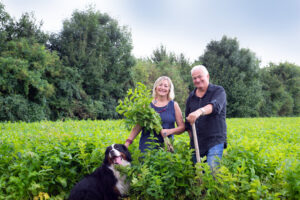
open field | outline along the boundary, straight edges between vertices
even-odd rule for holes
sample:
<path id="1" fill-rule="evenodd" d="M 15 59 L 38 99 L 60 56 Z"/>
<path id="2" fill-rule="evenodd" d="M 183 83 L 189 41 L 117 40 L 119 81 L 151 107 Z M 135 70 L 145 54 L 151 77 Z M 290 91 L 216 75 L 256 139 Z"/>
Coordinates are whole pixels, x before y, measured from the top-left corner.
<path id="1" fill-rule="evenodd" d="M 131 184 L 130 199 L 175 199 L 300 199 L 300 117 L 293 118 L 258 118 L 228 119 L 228 147 L 225 151 L 220 170 L 214 180 L 208 172 L 200 175 L 190 161 L 189 139 L 187 133 L 175 137 L 174 145 L 176 152 L 172 154 L 168 152 L 158 151 L 146 155 L 143 164 L 139 162 L 138 139 L 129 147 L 134 159 L 133 166 L 129 173 Z M 124 143 L 129 133 L 121 119 L 111 121 L 77 121 L 51 122 L 45 121 L 33 123 L 0 123 L 0 199 L 66 199 L 71 187 L 86 174 L 91 172 L 100 165 L 103 159 L 105 148 L 113 143 Z M 201 167 L 207 170 L 207 165 L 202 163 Z"/>

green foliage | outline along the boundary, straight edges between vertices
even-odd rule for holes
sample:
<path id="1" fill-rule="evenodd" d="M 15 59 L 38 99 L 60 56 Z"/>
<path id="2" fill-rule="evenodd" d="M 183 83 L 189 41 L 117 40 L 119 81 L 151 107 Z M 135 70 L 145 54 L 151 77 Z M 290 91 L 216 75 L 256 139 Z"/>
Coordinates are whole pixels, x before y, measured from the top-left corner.
<path id="1" fill-rule="evenodd" d="M 22 95 L 17 94 L 15 95 L 11 95 L 4 97 L 0 97 L 0 120 L 5 121 L 7 120 L 12 121 L 20 121 L 20 120 L 29 122 L 32 121 L 37 121 L 43 119 L 47 119 L 50 112 L 50 111 L 47 107 L 30 101 L 24 98 Z"/>
<path id="2" fill-rule="evenodd" d="M 175 99 L 179 104 L 181 108 L 185 108 L 185 102 L 187 97 L 189 93 L 189 89 L 192 88 L 191 86 L 190 67 L 188 60 L 182 55 L 177 57 L 172 53 L 167 53 L 166 47 L 162 46 L 161 47 L 153 51 L 153 56 L 149 59 L 139 59 L 135 65 L 132 70 L 132 74 L 134 83 L 140 82 L 144 84 L 149 88 L 152 88 L 154 83 L 158 77 L 162 76 L 166 76 L 170 77 L 173 83 L 175 91 Z"/>
<path id="3" fill-rule="evenodd" d="M 143 155 L 138 149 L 138 142 L 134 142 L 129 148 L 132 155 L 133 161 L 130 168 L 120 169 L 122 173 L 128 174 L 128 179 L 131 185 L 129 195 L 130 199 L 203 199 L 207 200 L 228 199 L 299 199 L 300 162 L 299 135 L 299 129 L 300 117 L 296 118 L 266 118 L 228 119 L 228 147 L 224 152 L 220 168 L 212 176 L 209 166 L 203 162 L 194 166 L 191 161 L 191 151 L 189 147 L 189 138 L 187 134 L 177 135 L 174 142 L 175 153 L 166 152 L 160 149 L 148 151 Z M 28 200 L 40 196 L 48 196 L 52 199 L 67 199 L 70 190 L 82 177 L 91 172 L 101 165 L 106 147 L 114 143 L 123 143 L 129 134 L 123 121 L 114 121 L 78 121 L 26 123 L 0 123 L 0 199 Z"/>
<path id="4" fill-rule="evenodd" d="M 91 9 L 82 12 L 74 11 L 72 19 L 64 21 L 64 27 L 60 34 L 51 36 L 48 42 L 48 35 L 40 30 L 42 23 L 37 23 L 32 13 L 24 13 L 18 21 L 10 18 L 9 14 L 5 12 L 4 6 L 0 3 L 0 98 L 1 111 L 0 120 L 5 121 L 16 121 L 20 120 L 29 121 L 48 119 L 52 120 L 70 118 L 86 119 L 107 118 L 114 118 L 119 117 L 115 111 L 118 99 L 123 98 L 128 88 L 132 85 L 130 73 L 134 60 L 130 53 L 132 48 L 130 36 L 125 27 L 119 27 L 118 23 L 106 14 L 102 14 Z M 57 57 L 55 49 L 61 58 Z"/>
<path id="5" fill-rule="evenodd" d="M 182 78 L 183 82 L 187 84 L 188 91 L 191 92 L 194 88 L 193 82 L 191 76 L 191 72 L 192 66 L 187 58 L 182 54 L 180 54 L 177 59 L 177 61 L 176 61 L 179 66 L 180 76 Z"/>
<path id="6" fill-rule="evenodd" d="M 67 117 L 76 117 L 76 105 L 73 100 L 82 99 L 82 93 L 79 85 L 77 72 L 70 68 L 63 66 L 55 52 L 50 52 L 41 44 L 22 38 L 22 39 L 6 42 L 0 54 L 0 96 L 0 101 L 1 109 L 0 120 L 5 121 L 16 121 L 20 120 L 25 121 L 34 121 L 46 119 L 57 119 Z"/>
<path id="7" fill-rule="evenodd" d="M 7 31 L 6 30 L 6 29 L 11 22 L 12 20 L 8 13 L 5 11 L 4 6 L 0 1 L 0 52 L 2 51 L 2 47 L 3 47 L 6 41 L 6 39 L 8 35 Z"/>
<path id="8" fill-rule="evenodd" d="M 139 82 L 142 83 L 148 87 L 146 88 L 153 88 L 154 83 L 156 79 L 160 76 L 160 71 L 155 66 L 149 59 L 137 59 L 136 64 L 133 66 L 132 71 L 132 75 L 133 81 L 135 85 Z"/>
<path id="9" fill-rule="evenodd" d="M 162 128 L 160 115 L 152 108 L 151 108 L 150 104 L 152 100 L 150 91 L 145 85 L 141 83 L 137 83 L 137 87 L 132 92 L 132 89 L 129 89 L 126 96 L 123 101 L 119 100 L 119 104 L 116 108 L 117 112 L 125 117 L 125 121 L 129 129 L 138 124 L 142 127 L 151 132 L 155 131 L 155 133 L 159 133 Z"/>
<path id="10" fill-rule="evenodd" d="M 41 44 L 45 44 L 46 43 L 48 39 L 48 35 L 44 33 L 41 29 L 42 23 L 37 24 L 37 22 L 32 13 L 23 13 L 19 20 L 17 22 L 16 20 L 11 18 L 9 14 L 5 11 L 4 6 L 0 1 L 0 52 L 2 51 L 2 47 L 4 47 L 5 43 L 6 42 L 14 40 L 18 40 L 22 38 L 26 38 L 32 42 L 36 42 Z"/>
<path id="11" fill-rule="evenodd" d="M 50 69 L 58 63 L 58 57 L 53 53 L 48 52 L 43 45 L 47 39 L 47 35 L 40 30 L 40 26 L 35 25 L 35 20 L 33 16 L 27 13 L 23 14 L 18 21 L 13 20 L 4 10 L 2 4 L 0 4 L 1 25 L 0 50 L 0 120 L 5 121 L 9 120 L 14 121 L 22 120 L 25 121 L 33 121 L 45 119 L 49 119 L 51 114 L 48 104 L 50 98 L 55 95 L 56 90 L 53 84 L 47 80 Z"/>
<path id="12" fill-rule="evenodd" d="M 145 154 L 134 154 L 134 161 L 131 168 L 128 170 L 127 175 L 131 181 L 130 194 L 130 199 L 143 199 L 147 200 L 162 199 L 195 199 L 197 196 L 195 192 L 197 189 L 197 179 L 195 179 L 195 170 L 192 164 L 191 157 L 192 153 L 187 143 L 182 141 L 174 143 L 175 153 L 166 152 L 161 149 L 155 149 L 147 151 Z M 143 156 L 142 159 L 136 156 Z M 138 152 L 138 149 L 134 150 Z"/>
<path id="13" fill-rule="evenodd" d="M 37 22 L 33 14 L 34 13 L 23 13 L 19 20 L 17 21 L 11 20 L 9 24 L 6 28 L 7 34 L 7 39 L 8 41 L 23 38 L 25 38 L 33 42 L 36 42 L 40 44 L 45 44 L 47 41 L 49 36 L 46 34 L 41 30 L 42 22 Z"/>
<path id="14" fill-rule="evenodd" d="M 264 100 L 260 108 L 260 115 L 265 116 L 298 116 L 300 113 L 300 67 L 296 65 L 288 63 L 281 63 L 277 65 L 270 63 L 270 66 L 263 68 L 260 72 L 260 79 L 263 85 L 262 90 L 263 90 Z"/>
<path id="15" fill-rule="evenodd" d="M 40 98 L 44 96 L 51 96 L 54 92 L 54 88 L 42 77 L 45 72 L 46 68 L 52 61 L 52 56 L 49 52 L 45 50 L 43 46 L 36 43 L 32 44 L 25 39 L 22 39 L 18 41 L 11 41 L 6 44 L 5 50 L 1 52 L 0 62 L 1 64 L 1 94 L 22 94 L 26 98 L 30 99 L 37 102 L 42 100 Z"/>
<path id="16" fill-rule="evenodd" d="M 0 96 L 1 94 L 0 102 L 2 111 L 0 120 L 9 120 L 14 121 L 18 120 L 31 121 L 45 119 L 49 119 L 49 109 L 47 106 L 46 99 L 54 95 L 55 91 L 53 85 L 48 82 L 43 76 L 45 73 L 47 68 L 55 58 L 51 53 L 44 49 L 42 45 L 36 43 L 32 44 L 25 39 L 20 39 L 19 41 L 8 41 L 0 55 Z"/>
<path id="17" fill-rule="evenodd" d="M 227 117 L 237 117 L 258 116 L 258 107 L 262 98 L 261 91 L 261 86 L 258 77 L 258 73 L 259 69 L 258 60 L 250 50 L 246 49 L 240 49 L 237 39 L 230 39 L 225 36 L 219 41 L 213 41 L 208 44 L 204 55 L 200 57 L 199 61 L 206 66 L 210 74 L 210 78 L 212 83 L 223 86 L 226 92 L 228 105 L 227 108 Z"/>
<path id="18" fill-rule="evenodd" d="M 53 120 L 70 118 L 77 119 L 98 119 L 119 118 L 120 116 L 115 110 L 119 99 L 123 99 L 128 89 L 140 82 L 151 88 L 158 77 L 165 75 L 170 77 L 174 83 L 176 99 L 181 108 L 185 108 L 185 102 L 189 92 L 194 88 L 190 74 L 191 65 L 183 54 L 177 55 L 168 52 L 164 46 L 158 47 L 148 59 L 138 59 L 135 66 L 135 60 L 131 54 L 132 46 L 131 35 L 127 28 L 119 26 L 118 22 L 109 16 L 91 8 L 84 11 L 74 11 L 71 18 L 64 21 L 63 29 L 57 34 L 48 35 L 41 30 L 42 23 L 37 21 L 32 13 L 25 13 L 17 20 L 13 19 L 5 10 L 4 5 L 0 2 L 0 121 L 16 120 L 33 121 L 47 119 Z M 210 41 L 205 52 L 194 64 L 204 64 L 209 70 L 212 83 L 221 85 L 226 89 L 228 102 L 227 117 L 272 116 L 300 116 L 300 105 L 299 66 L 289 63 L 272 64 L 262 69 L 257 68 L 259 62 L 254 53 L 247 49 L 240 48 L 237 39 L 232 39 L 225 36 L 219 41 Z"/>
<path id="19" fill-rule="evenodd" d="M 131 39 L 126 27 L 120 27 L 116 21 L 106 14 L 103 14 L 90 8 L 85 11 L 74 11 L 71 18 L 64 21 L 63 29 L 59 34 L 50 36 L 50 49 L 57 51 L 65 66 L 69 66 L 79 72 L 82 88 L 86 94 L 90 97 L 89 103 L 85 102 L 80 102 L 88 107 L 95 112 L 96 119 L 118 118 L 118 114 L 114 111 L 119 99 L 123 98 L 128 88 L 132 86 L 131 77 L 131 68 L 134 64 L 134 60 L 131 54 Z"/>
<path id="20" fill-rule="evenodd" d="M 289 161 L 288 165 L 286 167 L 290 169 L 285 169 L 285 178 L 287 190 L 287 196 L 291 199 L 299 199 L 300 197 L 300 179 L 299 181 L 300 173 L 300 163 L 298 162 Z"/>
<path id="21" fill-rule="evenodd" d="M 105 148 L 113 142 L 121 142 L 118 138 L 123 137 L 124 133 L 123 129 L 126 128 L 118 121 L 110 123 L 98 121 L 67 121 L 65 122 L 46 122 L 26 124 L 27 123 L 10 123 L 0 124 L 1 133 L 0 136 L 0 199 L 14 199 L 19 200 L 33 199 L 41 193 L 45 193 L 50 195 L 52 199 L 67 199 L 69 192 L 73 185 L 87 174 L 95 170 L 103 162 Z M 107 137 L 108 133 L 112 136 Z"/>

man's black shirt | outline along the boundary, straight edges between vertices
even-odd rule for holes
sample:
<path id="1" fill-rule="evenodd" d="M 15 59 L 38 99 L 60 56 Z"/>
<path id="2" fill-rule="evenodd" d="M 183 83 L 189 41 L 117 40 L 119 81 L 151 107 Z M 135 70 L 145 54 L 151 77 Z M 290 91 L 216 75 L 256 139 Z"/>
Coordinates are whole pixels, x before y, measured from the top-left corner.
<path id="1" fill-rule="evenodd" d="M 226 119 L 226 94 L 224 88 L 220 86 L 209 84 L 208 88 L 206 92 L 202 98 L 197 97 L 195 93 L 196 89 L 191 92 L 187 100 L 186 105 L 185 115 L 186 117 L 192 112 L 198 109 L 207 105 L 208 104 L 212 104 L 213 110 L 211 114 L 199 117 L 195 122 L 198 139 L 198 141 L 201 157 L 205 156 L 210 148 L 218 144 L 225 143 L 225 149 L 226 147 L 227 132 Z M 191 126 L 187 120 L 185 123 L 187 129 L 192 131 Z M 194 142 L 192 137 L 191 142 L 191 147 L 194 148 Z"/>

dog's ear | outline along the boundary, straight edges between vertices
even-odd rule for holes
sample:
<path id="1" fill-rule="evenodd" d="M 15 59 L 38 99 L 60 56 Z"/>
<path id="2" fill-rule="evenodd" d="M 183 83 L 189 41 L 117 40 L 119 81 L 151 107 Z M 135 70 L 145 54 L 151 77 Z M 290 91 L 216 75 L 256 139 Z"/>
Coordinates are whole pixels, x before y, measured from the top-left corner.
<path id="1" fill-rule="evenodd" d="M 122 147 L 126 156 L 126 157 L 130 163 L 132 160 L 131 155 L 127 147 L 123 144 L 122 143 Z"/>
<path id="2" fill-rule="evenodd" d="M 105 155 L 103 162 L 103 163 L 107 165 L 108 163 L 109 165 L 109 153 L 111 149 L 111 146 L 110 146 L 106 148 Z"/>
<path id="3" fill-rule="evenodd" d="M 129 149 L 123 144 L 121 144 L 121 145 L 123 149 L 123 150 L 127 151 Z"/>

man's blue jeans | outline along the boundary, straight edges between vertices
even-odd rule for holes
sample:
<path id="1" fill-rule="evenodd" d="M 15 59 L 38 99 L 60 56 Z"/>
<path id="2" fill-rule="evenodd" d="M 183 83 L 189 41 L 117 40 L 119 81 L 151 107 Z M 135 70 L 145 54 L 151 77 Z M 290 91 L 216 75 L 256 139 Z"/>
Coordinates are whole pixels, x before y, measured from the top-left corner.
<path id="1" fill-rule="evenodd" d="M 209 149 L 207 155 L 207 159 L 206 161 L 210 167 L 212 171 L 218 167 L 219 163 L 222 158 L 224 147 L 224 143 L 213 146 Z M 193 155 L 192 159 L 195 164 L 197 162 L 195 153 L 193 153 Z"/>

